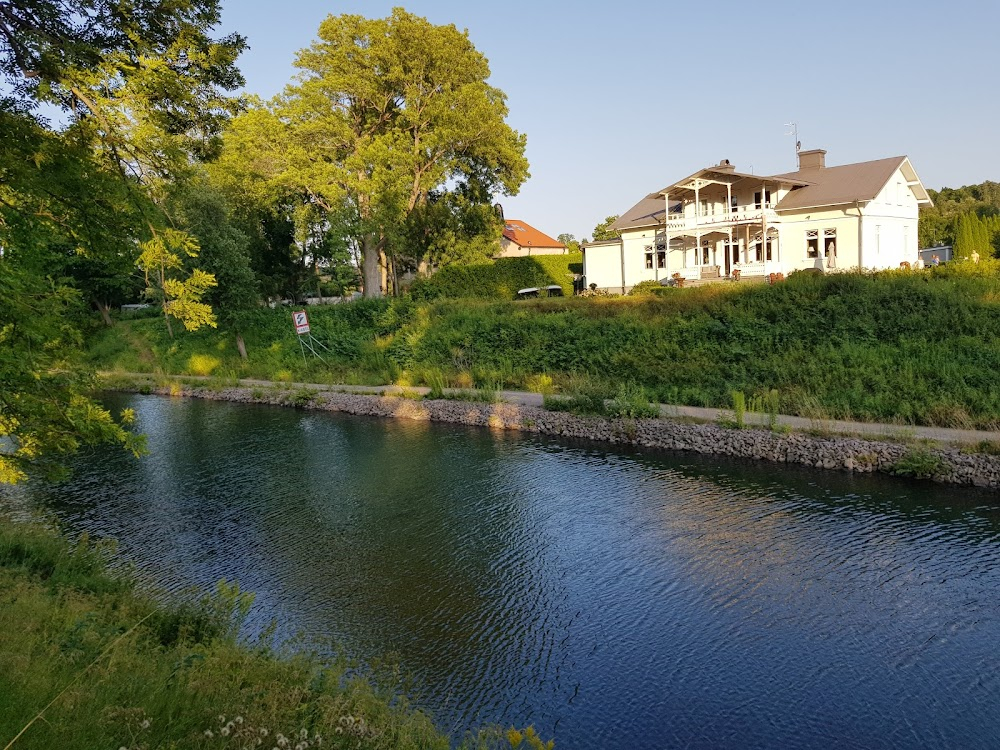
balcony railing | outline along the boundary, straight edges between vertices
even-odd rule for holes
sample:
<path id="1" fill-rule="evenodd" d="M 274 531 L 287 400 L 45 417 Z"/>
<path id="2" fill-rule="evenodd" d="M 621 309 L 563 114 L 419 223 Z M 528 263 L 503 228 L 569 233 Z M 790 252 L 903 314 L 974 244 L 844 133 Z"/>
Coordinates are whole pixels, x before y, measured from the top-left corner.
<path id="1" fill-rule="evenodd" d="M 767 203 L 762 206 L 752 204 L 733 207 L 728 210 L 719 210 L 706 212 L 702 209 L 698 210 L 698 215 L 686 215 L 679 213 L 670 213 L 665 227 L 669 230 L 691 229 L 697 227 L 711 227 L 715 226 L 748 223 L 759 223 L 765 218 L 769 221 L 777 220 L 777 215 L 772 204 Z"/>

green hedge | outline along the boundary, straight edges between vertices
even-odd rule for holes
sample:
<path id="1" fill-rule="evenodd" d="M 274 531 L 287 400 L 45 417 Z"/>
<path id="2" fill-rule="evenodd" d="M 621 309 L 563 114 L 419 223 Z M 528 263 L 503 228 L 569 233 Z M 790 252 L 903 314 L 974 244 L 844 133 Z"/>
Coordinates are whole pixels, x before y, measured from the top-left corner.
<path id="1" fill-rule="evenodd" d="M 519 289 L 530 287 L 543 287 L 559 283 L 567 296 L 573 294 L 573 274 L 582 274 L 582 253 L 562 255 L 546 255 L 497 259 L 488 263 L 463 266 L 456 265 L 443 268 L 430 277 L 416 280 L 410 288 L 410 296 L 421 301 L 442 298 L 467 298 L 505 300 L 513 299 Z"/>

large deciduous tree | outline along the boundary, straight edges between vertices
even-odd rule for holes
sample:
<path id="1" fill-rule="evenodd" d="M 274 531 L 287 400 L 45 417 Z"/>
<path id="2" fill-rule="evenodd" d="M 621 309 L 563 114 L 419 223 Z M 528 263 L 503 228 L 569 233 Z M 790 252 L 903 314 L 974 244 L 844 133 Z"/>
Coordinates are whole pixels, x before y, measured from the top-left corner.
<path id="1" fill-rule="evenodd" d="M 298 55 L 299 78 L 271 103 L 236 119 L 229 162 L 237 169 L 287 187 L 336 217 L 348 212 L 355 242 L 360 250 L 365 296 L 381 296 L 385 259 L 391 260 L 394 250 L 391 241 L 411 213 L 435 192 L 457 184 L 466 185 L 469 195 L 515 194 L 526 177 L 525 138 L 504 122 L 508 112 L 504 93 L 487 83 L 490 73 L 486 58 L 476 50 L 466 34 L 452 25 L 438 26 L 398 8 L 386 19 L 370 19 L 355 15 L 330 16 L 321 24 L 317 41 Z"/>

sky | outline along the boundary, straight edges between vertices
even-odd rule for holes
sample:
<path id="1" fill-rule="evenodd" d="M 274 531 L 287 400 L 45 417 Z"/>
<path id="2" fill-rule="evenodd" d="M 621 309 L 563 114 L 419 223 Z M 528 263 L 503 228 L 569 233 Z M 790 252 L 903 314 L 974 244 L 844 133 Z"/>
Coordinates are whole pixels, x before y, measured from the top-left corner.
<path id="1" fill-rule="evenodd" d="M 796 169 L 794 139 L 785 123 L 796 123 L 802 149 L 826 148 L 828 166 L 907 154 L 925 186 L 934 189 L 1000 180 L 1000 0 L 831 0 L 821 3 L 810 0 L 690 0 L 686 3 L 519 0 L 491 3 L 468 0 L 413 0 L 402 7 L 439 25 L 457 25 L 490 62 L 492 84 L 507 95 L 509 125 L 526 136 L 531 175 L 516 196 L 499 196 L 506 218 L 522 220 L 553 236 L 566 232 L 584 240 L 606 216 L 621 214 L 646 195 L 725 158 L 741 172 L 770 175 Z M 247 37 L 251 49 L 239 59 L 248 91 L 268 100 L 292 80 L 295 52 L 311 44 L 324 17 L 346 13 L 385 18 L 398 3 L 375 0 L 223 0 L 223 32 L 238 31 Z"/>

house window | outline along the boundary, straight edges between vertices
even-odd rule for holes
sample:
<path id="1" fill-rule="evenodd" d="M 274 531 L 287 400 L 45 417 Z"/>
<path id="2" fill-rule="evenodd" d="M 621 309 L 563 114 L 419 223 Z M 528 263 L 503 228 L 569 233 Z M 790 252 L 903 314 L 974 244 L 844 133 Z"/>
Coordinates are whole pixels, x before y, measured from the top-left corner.
<path id="1" fill-rule="evenodd" d="M 701 202 L 701 216 L 707 216 L 709 212 L 709 206 L 708 201 L 703 199 Z"/>
<path id="2" fill-rule="evenodd" d="M 661 269 L 666 267 L 666 252 L 663 250 L 657 250 L 657 268 Z"/>
<path id="3" fill-rule="evenodd" d="M 818 230 L 806 230 L 807 258 L 819 258 L 819 234 Z"/>
<path id="4" fill-rule="evenodd" d="M 653 257 L 652 246 L 647 245 L 645 248 L 645 269 L 653 269 Z"/>
<path id="5" fill-rule="evenodd" d="M 738 211 L 738 199 L 736 195 L 732 195 L 730 199 L 730 210 L 734 213 Z"/>
<path id="6" fill-rule="evenodd" d="M 754 203 L 756 209 L 762 209 L 761 198 L 761 192 L 754 192 Z M 765 207 L 770 207 L 771 195 L 771 190 L 765 190 L 764 197 Z"/>
<path id="7" fill-rule="evenodd" d="M 824 249 L 824 257 L 828 258 L 836 256 L 836 229 L 825 229 L 823 232 L 824 241 L 823 245 Z"/>
<path id="8" fill-rule="evenodd" d="M 710 261 L 710 246 L 707 244 L 702 247 L 702 265 L 708 265 Z"/>

